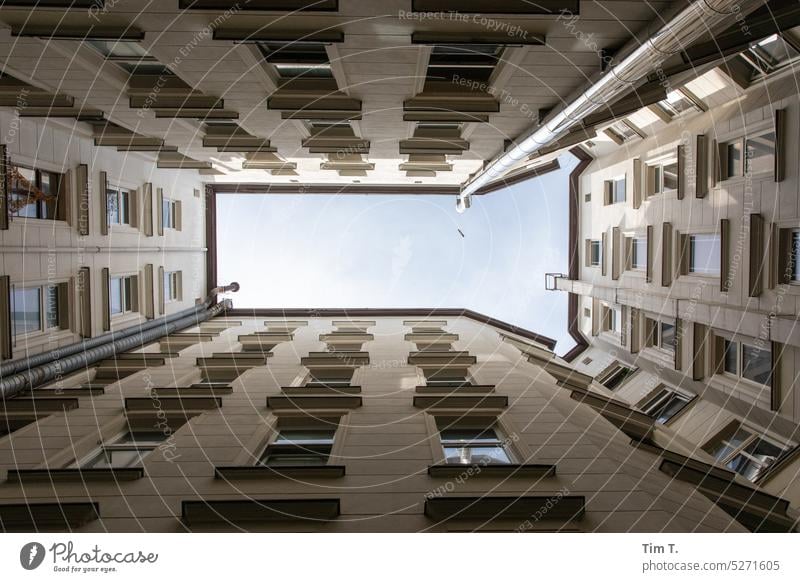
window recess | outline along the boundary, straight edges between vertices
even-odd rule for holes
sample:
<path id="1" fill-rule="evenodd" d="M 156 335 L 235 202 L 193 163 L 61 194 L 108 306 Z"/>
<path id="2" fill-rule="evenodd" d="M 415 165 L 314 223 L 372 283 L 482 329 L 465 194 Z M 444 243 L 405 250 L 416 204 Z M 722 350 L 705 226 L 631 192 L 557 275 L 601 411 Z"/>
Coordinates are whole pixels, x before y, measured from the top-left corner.
<path id="1" fill-rule="evenodd" d="M 610 180 L 606 180 L 604 183 L 604 204 L 608 205 L 625 202 L 626 198 L 627 183 L 626 176 L 620 176 Z"/>
<path id="2" fill-rule="evenodd" d="M 753 343 L 715 336 L 716 373 L 730 377 L 736 381 L 745 380 L 763 386 L 771 386 L 773 381 L 773 369 L 772 346 L 759 347 Z"/>
<path id="3" fill-rule="evenodd" d="M 596 381 L 610 390 L 616 390 L 638 371 L 638 368 L 627 366 L 615 361 L 595 378 Z"/>
<path id="4" fill-rule="evenodd" d="M 67 221 L 68 195 L 68 184 L 67 175 L 18 165 L 9 165 L 6 178 L 8 187 L 8 211 L 12 217 Z"/>
<path id="5" fill-rule="evenodd" d="M 678 158 L 647 163 L 646 168 L 646 196 L 652 196 L 677 191 L 679 182 L 678 165 Z"/>
<path id="6" fill-rule="evenodd" d="M 106 468 L 127 468 L 140 466 L 145 458 L 154 451 L 167 439 L 164 431 L 131 431 L 123 434 L 103 445 L 86 459 L 76 463 L 74 466 L 80 468 L 91 468 L 95 469 Z"/>

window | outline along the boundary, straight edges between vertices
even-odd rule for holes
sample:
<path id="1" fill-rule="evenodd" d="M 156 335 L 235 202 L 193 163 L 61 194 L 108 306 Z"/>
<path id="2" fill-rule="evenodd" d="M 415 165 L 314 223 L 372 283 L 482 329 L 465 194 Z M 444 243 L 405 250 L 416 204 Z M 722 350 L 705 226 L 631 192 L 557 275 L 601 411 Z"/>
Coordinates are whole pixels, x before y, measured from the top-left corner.
<path id="1" fill-rule="evenodd" d="M 272 64 L 276 69 L 281 78 L 287 79 L 300 78 L 322 78 L 332 79 L 333 76 L 325 44 L 314 42 L 280 41 L 270 41 L 268 42 L 259 42 L 258 46 L 266 61 Z"/>
<path id="2" fill-rule="evenodd" d="M 349 387 L 352 383 L 353 369 L 349 368 L 337 368 L 323 369 L 315 368 L 310 370 L 308 378 L 305 384 L 306 387 L 319 388 L 326 388 Z"/>
<path id="3" fill-rule="evenodd" d="M 504 46 L 495 44 L 475 45 L 454 45 L 437 45 L 432 48 L 427 74 L 426 81 L 443 81 L 452 82 L 456 79 L 467 79 L 481 83 L 488 83 L 494 68 L 501 56 Z"/>
<path id="4" fill-rule="evenodd" d="M 646 271 L 647 263 L 647 237 L 632 237 L 631 246 L 631 252 L 630 269 Z"/>
<path id="5" fill-rule="evenodd" d="M 794 229 L 791 233 L 791 245 L 790 249 L 791 255 L 791 280 L 796 281 L 800 281 L 800 229 Z"/>
<path id="6" fill-rule="evenodd" d="M 11 215 L 22 218 L 29 218 L 59 220 L 66 220 L 66 181 L 63 175 L 58 173 L 11 165 L 10 170 L 10 187 L 8 197 L 9 207 Z"/>
<path id="7" fill-rule="evenodd" d="M 711 234 L 698 234 L 689 236 L 689 264 L 688 269 L 689 273 L 703 274 L 708 275 L 719 275 L 720 271 L 721 255 L 721 245 L 719 235 Z"/>
<path id="8" fill-rule="evenodd" d="M 176 228 L 176 202 L 165 197 L 162 202 L 162 210 L 163 224 L 164 228 Z"/>
<path id="9" fill-rule="evenodd" d="M 601 241 L 597 240 L 592 240 L 590 243 L 590 266 L 600 266 L 602 253 Z"/>
<path id="10" fill-rule="evenodd" d="M 590 190 L 589 192 L 585 193 L 584 198 L 585 202 L 590 202 L 592 197 L 591 192 Z"/>
<path id="11" fill-rule="evenodd" d="M 626 177 L 622 176 L 624 177 L 614 179 L 612 182 L 612 203 L 625 202 L 626 198 Z"/>
<path id="12" fill-rule="evenodd" d="M 61 305 L 61 292 L 62 286 L 66 291 L 66 284 L 29 287 L 13 287 L 11 295 L 12 327 L 12 335 L 15 337 L 59 328 L 61 323 L 60 316 L 61 310 L 67 307 Z"/>
<path id="13" fill-rule="evenodd" d="M 658 106 L 672 117 L 678 116 L 688 111 L 700 109 L 694 101 L 684 89 L 679 89 L 668 92 L 666 99 L 659 102 Z"/>
<path id="14" fill-rule="evenodd" d="M 676 327 L 674 322 L 661 321 L 649 318 L 646 318 L 645 322 L 648 336 L 645 344 L 649 347 L 657 347 L 674 353 L 677 344 Z"/>
<path id="15" fill-rule="evenodd" d="M 790 448 L 784 444 L 780 444 L 764 436 L 758 435 L 756 431 L 735 421 L 702 448 L 726 467 L 754 482 L 765 475 L 781 454 Z"/>
<path id="16" fill-rule="evenodd" d="M 745 173 L 749 175 L 762 172 L 773 172 L 774 170 L 776 147 L 776 134 L 771 131 L 754 137 L 749 137 L 745 139 Z"/>
<path id="17" fill-rule="evenodd" d="M 652 164 L 647 165 L 647 196 L 664 193 L 678 189 L 678 165 L 677 160 L 672 160 L 660 163 Z"/>
<path id="18" fill-rule="evenodd" d="M 800 55 L 796 44 L 796 40 L 791 33 L 785 33 L 786 36 L 775 34 L 765 38 L 739 55 L 754 69 L 754 76 L 766 75 L 779 69 Z"/>
<path id="19" fill-rule="evenodd" d="M 447 388 L 457 388 L 470 385 L 472 384 L 464 370 L 435 369 L 437 370 L 425 370 L 426 378 L 426 385 Z"/>
<path id="20" fill-rule="evenodd" d="M 494 428 L 448 428 L 439 431 L 446 464 L 463 464 L 467 465 L 478 464 L 510 464 L 512 461 L 505 447 L 505 443 L 499 438 Z"/>
<path id="21" fill-rule="evenodd" d="M 613 332 L 617 333 L 621 332 L 622 326 L 622 314 L 621 309 L 615 309 L 602 304 L 601 308 L 602 322 L 602 327 L 603 331 Z"/>
<path id="22" fill-rule="evenodd" d="M 147 455 L 158 448 L 166 437 L 163 432 L 147 431 L 135 431 L 126 433 L 109 444 L 104 444 L 99 451 L 87 461 L 79 465 L 82 468 L 123 468 L 139 466 Z"/>
<path id="23" fill-rule="evenodd" d="M 610 390 L 614 390 L 619 387 L 631 376 L 638 370 L 638 369 L 622 365 L 618 361 L 607 368 L 601 375 L 596 378 L 598 382 Z"/>
<path id="24" fill-rule="evenodd" d="M 110 307 L 111 314 L 115 315 L 138 311 L 138 277 L 134 276 L 125 276 L 121 277 L 114 277 L 110 279 L 109 289 Z"/>
<path id="25" fill-rule="evenodd" d="M 742 342 L 723 339 L 722 344 L 723 351 L 721 361 L 723 371 L 730 375 L 764 385 L 770 385 L 772 380 L 772 360 L 771 349 L 761 348 Z"/>
<path id="26" fill-rule="evenodd" d="M 115 186 L 109 186 L 106 191 L 107 199 L 107 217 L 109 226 L 116 225 L 131 224 L 130 207 L 130 200 L 131 196 L 129 191 Z"/>
<path id="27" fill-rule="evenodd" d="M 657 424 L 666 424 L 689 405 L 696 396 L 690 395 L 680 392 L 676 389 L 662 385 L 652 394 L 640 403 L 639 407 L 643 413 L 654 419 Z"/>
<path id="28" fill-rule="evenodd" d="M 266 448 L 259 460 L 260 465 L 276 467 L 305 466 L 319 466 L 326 465 L 329 459 L 334 441 L 335 428 L 290 429 L 281 429 L 275 441 Z"/>
<path id="29" fill-rule="evenodd" d="M 624 141 L 626 141 L 638 137 L 644 137 L 644 135 L 639 128 L 638 128 L 631 122 L 627 120 L 620 120 L 610 126 L 610 129 Z"/>
<path id="30" fill-rule="evenodd" d="M 172 75 L 171 71 L 159 63 L 157 59 L 149 55 L 145 49 L 137 42 L 118 40 L 97 40 L 87 39 L 85 42 L 92 46 L 109 61 L 113 62 L 131 74 L 160 75 Z"/>
<path id="31" fill-rule="evenodd" d="M 177 271 L 172 272 L 165 272 L 163 285 L 164 293 L 164 299 L 165 303 L 180 300 L 181 272 Z"/>

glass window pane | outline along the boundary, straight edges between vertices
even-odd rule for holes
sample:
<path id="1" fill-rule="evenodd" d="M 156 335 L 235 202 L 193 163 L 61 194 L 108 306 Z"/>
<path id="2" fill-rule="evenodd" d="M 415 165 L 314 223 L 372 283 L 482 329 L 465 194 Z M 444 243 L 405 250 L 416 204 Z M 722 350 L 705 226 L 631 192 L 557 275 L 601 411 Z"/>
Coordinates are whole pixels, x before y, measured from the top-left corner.
<path id="1" fill-rule="evenodd" d="M 102 54 L 107 57 L 126 58 L 132 58 L 145 56 L 148 54 L 141 45 L 135 42 L 119 41 L 91 40 L 87 40 L 86 42 L 94 47 Z"/>
<path id="2" fill-rule="evenodd" d="M 511 462 L 505 450 L 500 446 L 473 446 L 469 447 L 444 447 L 445 462 L 448 464 L 508 464 Z"/>
<path id="3" fill-rule="evenodd" d="M 109 288 L 110 305 L 111 313 L 116 314 L 123 312 L 123 280 L 120 278 L 111 278 Z"/>
<path id="4" fill-rule="evenodd" d="M 646 269 L 647 251 L 647 239 L 642 237 L 633 238 L 632 253 L 632 267 L 635 269 Z"/>
<path id="5" fill-rule="evenodd" d="M 491 428 L 451 428 L 449 429 L 443 429 L 440 433 L 442 442 L 451 443 L 500 443 L 495 431 Z"/>
<path id="6" fill-rule="evenodd" d="M 709 274 L 719 274 L 721 257 L 720 240 L 719 235 L 704 234 L 690 235 L 690 272 L 694 273 Z"/>
<path id="7" fill-rule="evenodd" d="M 119 195 L 119 222 L 122 224 L 130 224 L 129 209 L 129 193 L 125 191 L 120 190 Z"/>
<path id="8" fill-rule="evenodd" d="M 591 241 L 591 264 L 595 266 L 600 265 L 601 259 L 601 248 L 600 241 Z"/>
<path id="9" fill-rule="evenodd" d="M 38 218 L 37 210 L 38 206 L 33 195 L 36 191 L 36 174 L 35 170 L 30 169 L 17 166 L 12 166 L 12 174 L 11 185 L 9 193 L 9 200 L 12 210 L 12 215 L 20 217 L 33 218 Z"/>
<path id="10" fill-rule="evenodd" d="M 613 202 L 624 202 L 626 199 L 626 178 L 620 178 L 613 181 Z"/>
<path id="11" fill-rule="evenodd" d="M 665 191 L 677 189 L 678 185 L 678 161 L 663 165 L 663 187 Z"/>
<path id="12" fill-rule="evenodd" d="M 14 335 L 18 336 L 42 330 L 41 313 L 41 288 L 18 288 L 14 287 L 12 301 L 13 307 L 13 316 L 12 314 Z"/>
<path id="13" fill-rule="evenodd" d="M 762 349 L 742 343 L 742 376 L 747 379 L 761 384 L 768 385 L 771 383 L 771 371 L 772 367 L 771 354 L 771 350 L 767 349 Z"/>
<path id="14" fill-rule="evenodd" d="M 727 155 L 727 175 L 722 177 L 725 178 L 735 177 L 743 175 L 743 166 L 742 145 L 740 141 L 737 141 L 726 145 Z"/>
<path id="15" fill-rule="evenodd" d="M 775 133 L 769 133 L 746 140 L 746 169 L 747 173 L 770 172 L 774 170 L 775 142 Z"/>
<path id="16" fill-rule="evenodd" d="M 333 444 L 335 428 L 327 429 L 285 429 L 280 431 L 275 442 L 277 444 L 296 444 L 300 445 L 321 444 Z"/>
<path id="17" fill-rule="evenodd" d="M 664 322 L 661 322 L 660 327 L 660 346 L 661 348 L 674 351 L 675 347 L 676 334 L 675 325 Z"/>
<path id="18" fill-rule="evenodd" d="M 724 340 L 724 368 L 725 372 L 736 375 L 738 375 L 738 344 L 727 340 Z"/>
<path id="19" fill-rule="evenodd" d="M 107 210 L 108 224 L 120 224 L 119 196 L 117 191 L 109 189 L 107 192 Z"/>
<path id="20" fill-rule="evenodd" d="M 58 287 L 53 285 L 46 287 L 45 303 L 46 323 L 47 328 L 51 328 L 58 327 L 59 323 L 59 300 Z"/>
<path id="21" fill-rule="evenodd" d="M 690 399 L 680 394 L 672 393 L 668 399 L 654 417 L 656 422 L 662 424 L 666 423 L 686 407 L 689 403 Z"/>
<path id="22" fill-rule="evenodd" d="M 752 433 L 740 427 L 735 430 L 732 436 L 724 436 L 716 442 L 712 444 L 707 450 L 710 454 L 718 460 L 723 460 L 736 450 L 740 448 L 746 440 L 752 436 Z"/>
<path id="23" fill-rule="evenodd" d="M 792 231 L 791 245 L 792 253 L 792 279 L 796 281 L 800 281 L 800 231 Z"/>
<path id="24" fill-rule="evenodd" d="M 307 453 L 292 453 L 288 454 L 280 452 L 270 452 L 268 451 L 260 461 L 261 464 L 274 467 L 305 466 L 322 466 L 326 465 L 329 458 L 327 454 L 311 452 Z"/>

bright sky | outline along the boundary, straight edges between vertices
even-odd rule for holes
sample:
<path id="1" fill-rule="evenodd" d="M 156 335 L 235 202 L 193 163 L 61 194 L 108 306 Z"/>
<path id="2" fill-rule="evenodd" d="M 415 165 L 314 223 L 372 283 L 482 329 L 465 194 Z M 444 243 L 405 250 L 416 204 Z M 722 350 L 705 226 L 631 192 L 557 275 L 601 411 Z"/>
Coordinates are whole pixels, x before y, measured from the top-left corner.
<path id="1" fill-rule="evenodd" d="M 557 352 L 563 354 L 575 344 L 567 332 L 567 293 L 544 291 L 544 272 L 567 272 L 568 175 L 577 161 L 570 155 L 562 156 L 559 171 L 483 196 L 474 197 L 471 209 L 459 216 L 453 196 L 323 195 L 218 195 L 218 283 L 239 282 L 242 290 L 231 296 L 237 308 L 395 308 L 400 307 L 467 308 L 558 340 Z"/>

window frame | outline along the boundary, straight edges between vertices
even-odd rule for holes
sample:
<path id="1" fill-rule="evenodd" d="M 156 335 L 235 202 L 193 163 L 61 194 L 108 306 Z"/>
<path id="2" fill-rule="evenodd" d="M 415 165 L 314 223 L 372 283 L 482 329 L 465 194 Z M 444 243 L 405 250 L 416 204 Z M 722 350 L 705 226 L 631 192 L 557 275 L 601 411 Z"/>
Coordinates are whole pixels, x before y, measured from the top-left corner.
<path id="1" fill-rule="evenodd" d="M 85 469 L 119 469 L 139 467 L 143 466 L 145 458 L 160 447 L 167 439 L 167 435 L 156 431 L 139 431 L 132 429 L 119 433 L 93 450 L 88 455 L 76 460 L 73 464 L 74 468 Z M 135 451 L 139 452 L 146 451 L 136 462 L 114 467 L 110 462 L 113 457 L 108 454 L 116 451 Z M 149 435 L 158 433 L 161 437 L 157 442 L 152 439 L 142 439 L 138 444 L 135 437 L 130 441 L 122 442 L 125 438 L 138 432 Z M 108 467 L 96 467 L 102 459 L 106 459 Z"/>
<path id="2" fill-rule="evenodd" d="M 668 425 L 687 410 L 690 405 L 696 400 L 697 395 L 686 392 L 675 387 L 664 384 L 660 384 L 643 399 L 637 404 L 637 408 L 642 412 L 653 419 L 656 424 Z M 684 404 L 665 419 L 662 418 L 674 399 L 680 400 Z"/>
<path id="3" fill-rule="evenodd" d="M 164 295 L 163 299 L 165 304 L 167 304 L 181 301 L 182 271 L 165 271 L 163 277 L 163 289 Z M 174 297 L 171 292 L 174 291 Z"/>
<path id="4" fill-rule="evenodd" d="M 627 202 L 627 174 L 623 174 L 623 175 L 615 177 L 611 179 L 611 204 L 616 204 L 623 203 Z M 622 182 L 622 198 L 618 200 L 618 184 Z"/>
<path id="5" fill-rule="evenodd" d="M 616 360 L 595 377 L 595 381 L 609 390 L 613 392 L 619 389 L 623 386 L 633 377 L 638 373 L 639 369 L 638 367 L 627 365 Z M 612 386 L 608 386 L 607 382 L 613 378 L 619 381 Z"/>
<path id="6" fill-rule="evenodd" d="M 691 276 L 710 277 L 721 277 L 722 273 L 722 266 L 721 262 L 723 257 L 722 238 L 722 234 L 715 232 L 697 232 L 693 233 L 687 233 L 688 240 L 686 242 L 686 259 L 687 263 L 685 267 L 687 275 Z M 695 270 L 695 255 L 693 251 L 696 247 L 695 242 L 696 237 L 711 238 L 716 239 L 716 245 L 719 251 L 719 255 L 714 272 L 698 270 Z"/>
<path id="7" fill-rule="evenodd" d="M 256 466 L 271 467 L 277 469 L 297 467 L 327 466 L 331 461 L 339 427 L 312 425 L 304 427 L 298 426 L 276 427 L 274 437 L 263 448 L 256 460 Z M 331 433 L 329 438 L 310 439 L 281 442 L 281 435 L 288 432 L 304 432 L 320 432 Z M 269 456 L 279 457 L 305 457 L 314 461 L 321 460 L 324 462 L 269 464 Z"/>
<path id="8" fill-rule="evenodd" d="M 734 420 L 728 424 L 702 445 L 702 449 L 727 469 L 736 473 L 754 483 L 758 483 L 770 474 L 770 469 L 778 464 L 779 460 L 788 452 L 792 450 L 794 446 L 791 442 L 778 438 L 771 434 L 763 433 L 758 429 L 742 421 Z M 745 450 L 757 441 L 764 442 L 781 450 L 772 462 L 764 464 Z M 730 466 L 740 455 L 761 467 L 761 471 L 752 479 Z M 744 431 L 750 434 L 740 444 L 734 445 L 727 440 L 735 436 L 740 431 Z M 717 456 L 711 449 L 723 445 L 718 453 L 724 452 L 726 448 L 730 449 L 728 453 Z"/>
<path id="9" fill-rule="evenodd" d="M 678 173 L 678 161 L 676 157 L 645 162 L 646 184 L 645 196 L 649 198 L 655 196 L 677 193 L 680 177 Z M 665 169 L 673 165 L 675 169 L 675 187 L 671 188 L 666 188 L 666 173 Z"/>
<path id="10" fill-rule="evenodd" d="M 590 267 L 600 267 L 602 262 L 602 255 L 603 251 L 602 246 L 602 241 L 599 239 L 590 239 Z M 597 254 L 596 262 L 595 259 L 595 250 Z"/>
<path id="11" fill-rule="evenodd" d="M 736 382 L 744 382 L 762 389 L 771 387 L 774 371 L 771 358 L 772 348 L 759 348 L 752 343 L 730 337 L 719 336 L 723 343 L 724 348 L 721 356 L 722 360 L 722 365 L 719 373 L 724 377 Z M 770 360 L 770 370 L 765 383 L 744 376 L 744 356 L 745 346 L 760 352 L 768 352 Z M 735 362 L 736 372 L 731 372 L 727 367 L 728 361 L 726 356 L 728 352 L 728 345 L 735 346 L 734 351 L 736 358 Z"/>
<path id="12" fill-rule="evenodd" d="M 55 175 L 57 182 L 55 201 L 52 206 L 52 216 L 47 216 L 51 211 L 46 200 L 37 200 L 24 206 L 16 211 L 10 212 L 9 216 L 15 219 L 28 219 L 46 221 L 66 222 L 66 208 L 68 204 L 67 195 L 68 190 L 67 175 L 62 172 L 47 170 L 31 165 L 9 162 L 8 167 L 11 172 L 15 168 L 19 170 L 27 170 L 33 173 L 33 186 L 42 191 L 42 174 L 49 174 L 51 180 Z M 14 179 L 10 175 L 7 183 L 9 203 L 18 196 L 14 187 Z M 34 205 L 35 216 L 22 215 L 19 211 Z"/>
<path id="13" fill-rule="evenodd" d="M 108 277 L 109 285 L 109 291 L 108 295 L 109 305 L 108 307 L 111 318 L 122 317 L 139 312 L 139 298 L 138 275 L 133 274 L 127 275 L 113 275 Z M 115 279 L 120 281 L 120 299 L 121 311 L 115 312 L 113 308 L 113 288 Z M 126 298 L 126 294 L 129 289 L 131 295 Z"/>
<path id="14" fill-rule="evenodd" d="M 457 466 L 461 465 L 468 466 L 480 464 L 472 461 L 475 449 L 490 449 L 502 451 L 506 461 L 485 463 L 485 465 L 502 466 L 515 464 L 515 457 L 508 444 L 508 440 L 502 437 L 495 422 L 489 426 L 483 427 L 460 426 L 456 425 L 438 429 L 439 442 L 442 450 L 445 465 Z M 449 459 L 456 458 L 452 456 L 448 457 L 448 449 L 470 450 L 469 462 L 449 462 Z M 468 439 L 461 439 L 445 438 L 444 433 L 457 431 L 468 432 L 473 430 L 476 434 L 476 438 Z M 494 434 L 492 438 L 481 438 L 484 434 L 490 432 Z"/>
<path id="15" fill-rule="evenodd" d="M 162 222 L 163 228 L 169 228 L 175 230 L 177 227 L 176 217 L 177 213 L 177 205 L 175 199 L 164 197 L 162 199 Z"/>
<path id="16" fill-rule="evenodd" d="M 113 185 L 109 183 L 106 187 L 106 220 L 109 228 L 125 226 L 132 226 L 131 217 L 131 201 L 134 190 L 117 185 Z M 117 221 L 112 221 L 111 217 L 114 212 L 117 217 Z M 112 206 L 111 202 L 112 196 L 117 199 Z M 124 208 L 124 220 L 120 212 Z"/>
<path id="17" fill-rule="evenodd" d="M 53 282 L 34 285 L 23 285 L 11 284 L 10 294 L 11 336 L 14 346 L 19 339 L 27 339 L 45 335 L 49 333 L 63 331 L 60 324 L 62 309 L 68 309 L 68 306 L 61 305 L 61 300 L 59 296 L 59 286 L 64 283 Z M 39 325 L 37 329 L 17 334 L 15 319 L 16 294 L 17 290 L 24 291 L 36 290 L 38 294 L 38 315 Z M 55 289 L 56 307 L 54 313 L 50 310 L 48 294 Z M 49 323 L 52 316 L 55 321 L 55 326 Z"/>

